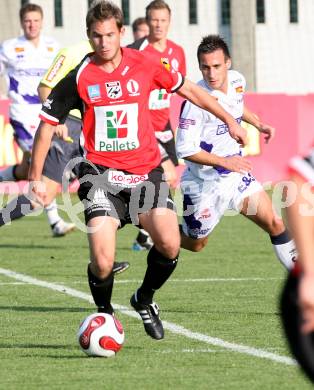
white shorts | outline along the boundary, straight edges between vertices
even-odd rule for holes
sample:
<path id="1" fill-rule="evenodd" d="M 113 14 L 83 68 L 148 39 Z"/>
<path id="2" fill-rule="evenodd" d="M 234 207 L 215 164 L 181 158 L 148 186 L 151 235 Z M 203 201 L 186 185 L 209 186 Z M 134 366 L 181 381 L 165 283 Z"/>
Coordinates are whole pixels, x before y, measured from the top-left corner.
<path id="1" fill-rule="evenodd" d="M 10 108 L 10 122 L 13 128 L 14 132 L 14 137 L 17 143 L 23 152 L 31 152 L 33 144 L 35 134 L 40 123 L 39 112 L 41 108 L 41 104 L 12 104 Z"/>
<path id="2" fill-rule="evenodd" d="M 234 210 L 240 212 L 242 201 L 253 194 L 263 190 L 262 185 L 250 174 L 243 174 L 232 172 L 226 175 L 219 175 L 214 179 L 208 180 L 204 180 L 194 176 L 187 169 L 183 174 L 181 180 L 181 189 L 183 197 L 183 217 L 182 226 L 184 234 L 194 239 L 199 239 L 208 236 L 213 230 L 227 210 Z"/>

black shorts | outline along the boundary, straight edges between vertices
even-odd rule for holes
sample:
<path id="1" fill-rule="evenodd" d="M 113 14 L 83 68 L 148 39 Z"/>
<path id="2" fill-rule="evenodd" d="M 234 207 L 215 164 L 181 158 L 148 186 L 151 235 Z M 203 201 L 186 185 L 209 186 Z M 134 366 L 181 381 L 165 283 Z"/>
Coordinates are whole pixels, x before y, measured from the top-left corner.
<path id="1" fill-rule="evenodd" d="M 51 145 L 44 164 L 43 171 L 43 175 L 56 182 L 61 184 L 63 175 L 67 164 L 70 160 L 76 157 L 81 156 L 79 142 L 81 130 L 81 121 L 77 118 L 71 116 L 67 118 L 65 123 L 68 127 L 69 135 L 72 139 L 74 143 L 69 143 L 61 139 L 56 136 L 53 137 Z M 70 172 L 66 172 L 69 176 L 69 178 L 73 177 L 77 175 L 78 171 L 74 171 L 72 176 L 72 171 Z"/>
<path id="2" fill-rule="evenodd" d="M 158 139 L 157 140 L 159 144 L 163 147 L 169 157 L 169 158 L 173 163 L 176 166 L 178 166 L 178 159 L 176 154 L 175 141 L 173 137 L 172 139 L 166 142 L 163 142 Z"/>
<path id="3" fill-rule="evenodd" d="M 170 194 L 169 187 L 163 176 L 163 171 L 161 167 L 155 168 L 146 175 L 137 175 L 124 171 L 93 164 L 86 160 L 80 164 L 79 173 L 79 178 L 80 186 L 78 192 L 79 197 L 84 205 L 85 221 L 86 223 L 93 218 L 99 216 L 110 216 L 119 220 L 121 227 L 128 223 L 139 224 L 138 215 L 154 208 L 167 208 L 175 211 L 175 206 Z"/>

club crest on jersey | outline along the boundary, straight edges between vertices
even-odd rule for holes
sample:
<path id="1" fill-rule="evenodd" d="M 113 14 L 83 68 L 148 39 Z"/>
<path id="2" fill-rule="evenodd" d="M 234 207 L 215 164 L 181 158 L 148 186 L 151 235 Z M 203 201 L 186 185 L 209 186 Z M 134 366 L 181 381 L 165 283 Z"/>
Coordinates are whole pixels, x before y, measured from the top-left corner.
<path id="1" fill-rule="evenodd" d="M 100 86 L 98 85 L 89 85 L 88 88 L 88 95 L 92 102 L 100 98 L 101 97 L 100 90 Z"/>
<path id="2" fill-rule="evenodd" d="M 169 59 L 167 58 L 161 58 L 161 62 L 165 68 L 169 71 L 170 71 L 170 66 Z"/>
<path id="3" fill-rule="evenodd" d="M 105 83 L 106 88 L 107 96 L 112 99 L 117 99 L 122 96 L 122 89 L 119 81 L 115 81 L 113 82 L 109 82 Z"/>

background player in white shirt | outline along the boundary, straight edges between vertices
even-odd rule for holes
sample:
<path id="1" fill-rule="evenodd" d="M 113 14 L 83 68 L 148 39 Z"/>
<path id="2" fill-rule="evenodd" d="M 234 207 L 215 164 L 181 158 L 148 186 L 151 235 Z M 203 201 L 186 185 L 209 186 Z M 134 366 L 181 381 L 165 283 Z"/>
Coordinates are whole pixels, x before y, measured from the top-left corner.
<path id="1" fill-rule="evenodd" d="M 186 102 L 181 113 L 177 137 L 177 153 L 179 158 L 184 158 L 187 166 L 181 178 L 181 186 L 184 204 L 181 247 L 193 251 L 200 251 L 207 243 L 209 235 L 218 223 L 227 209 L 235 209 L 269 233 L 276 255 L 286 268 L 291 268 L 296 257 L 294 241 L 290 239 L 282 220 L 274 214 L 271 201 L 259 182 L 250 174 L 251 168 L 250 162 L 241 156 L 241 147 L 229 134 L 225 124 L 212 114 L 205 111 L 189 102 Z M 261 122 L 258 117 L 247 109 L 243 103 L 243 96 L 245 85 L 245 79 L 241 74 L 233 70 L 229 70 L 231 63 L 229 51 L 225 42 L 219 36 L 211 35 L 204 38 L 198 48 L 198 59 L 203 78 L 198 84 L 210 94 L 215 97 L 224 109 L 228 112 L 240 123 L 242 119 L 256 127 L 261 133 L 265 134 L 266 143 L 272 139 L 275 131 L 272 127 Z"/>
<path id="2" fill-rule="evenodd" d="M 43 13 L 42 9 L 39 5 L 27 3 L 20 10 L 20 21 L 24 34 L 16 38 L 7 40 L 3 42 L 0 48 L 0 71 L 6 74 L 8 89 L 8 96 L 11 100 L 10 111 L 10 122 L 14 131 L 14 137 L 17 143 L 23 152 L 23 158 L 21 163 L 7 168 L 0 172 L 0 181 L 10 181 L 23 180 L 27 179 L 30 159 L 34 136 L 39 124 L 39 112 L 41 108 L 41 103 L 37 91 L 38 84 L 52 62 L 59 49 L 59 44 L 52 38 L 44 36 L 41 33 L 43 22 Z M 74 224 L 65 222 L 60 218 L 55 200 L 45 208 L 52 231 L 54 236 L 61 236 L 74 229 Z M 30 206 L 29 202 L 24 196 L 22 203 L 18 203 L 14 209 L 19 215 L 22 205 L 26 203 Z M 8 209 L 13 210 L 11 206 Z"/>

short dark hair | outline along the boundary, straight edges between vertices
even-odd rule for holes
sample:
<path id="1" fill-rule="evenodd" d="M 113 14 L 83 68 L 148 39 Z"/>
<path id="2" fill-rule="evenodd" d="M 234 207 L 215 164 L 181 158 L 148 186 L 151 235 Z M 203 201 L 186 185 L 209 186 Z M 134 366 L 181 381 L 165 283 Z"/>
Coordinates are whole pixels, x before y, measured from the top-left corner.
<path id="1" fill-rule="evenodd" d="M 146 18 L 144 17 L 139 17 L 135 19 L 132 24 L 132 30 L 134 34 L 138 29 L 139 26 L 145 24 L 147 24 Z"/>
<path id="2" fill-rule="evenodd" d="M 40 13 L 42 18 L 43 18 L 43 12 L 42 7 L 36 4 L 29 3 L 26 3 L 20 8 L 19 15 L 21 23 L 26 13 L 31 12 L 36 12 Z"/>
<path id="3" fill-rule="evenodd" d="M 200 62 L 200 58 L 201 54 L 211 53 L 215 51 L 221 49 L 223 52 L 226 60 L 231 58 L 228 46 L 224 40 L 223 38 L 222 38 L 218 35 L 209 35 L 204 37 L 203 37 L 201 42 L 198 47 L 197 52 L 197 56 L 199 64 Z"/>
<path id="4" fill-rule="evenodd" d="M 150 2 L 146 8 L 146 19 L 149 20 L 149 12 L 152 10 L 167 9 L 169 13 L 170 16 L 171 14 L 171 10 L 168 4 L 163 0 L 153 0 L 151 3 Z"/>
<path id="5" fill-rule="evenodd" d="M 113 18 L 115 19 L 118 29 L 119 27 L 120 31 L 124 23 L 122 10 L 116 5 L 110 1 L 102 0 L 94 3 L 96 4 L 94 6 L 93 3 L 91 7 L 88 11 L 86 18 L 86 23 L 87 31 L 89 31 L 91 26 L 94 22 L 107 20 Z"/>

